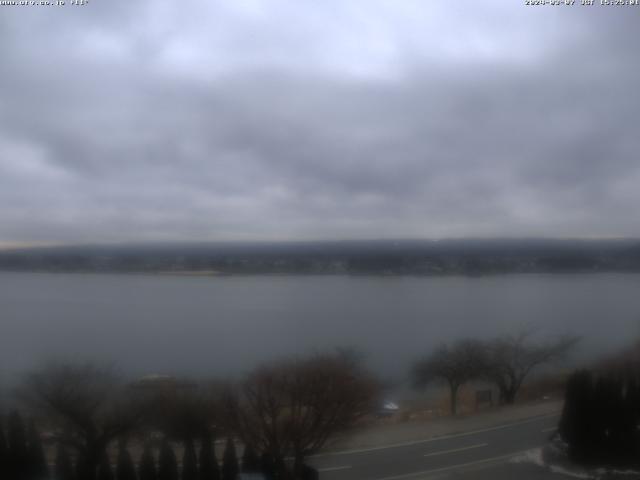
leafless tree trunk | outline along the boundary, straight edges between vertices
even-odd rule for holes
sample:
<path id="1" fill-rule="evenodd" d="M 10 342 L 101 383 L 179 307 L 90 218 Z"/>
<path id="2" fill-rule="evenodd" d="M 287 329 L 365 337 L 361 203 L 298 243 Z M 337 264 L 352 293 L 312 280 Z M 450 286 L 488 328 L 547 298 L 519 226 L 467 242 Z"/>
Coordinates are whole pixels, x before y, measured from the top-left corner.
<path id="1" fill-rule="evenodd" d="M 486 378 L 495 383 L 500 392 L 500 402 L 506 404 L 513 404 L 524 381 L 533 370 L 541 365 L 562 359 L 580 339 L 574 336 L 564 336 L 558 339 L 535 343 L 531 338 L 533 333 L 531 330 L 526 330 L 517 335 L 501 337 L 488 344 L 485 371 Z"/>
<path id="2" fill-rule="evenodd" d="M 139 423 L 143 416 L 144 409 L 128 398 L 118 381 L 118 377 L 111 368 L 91 365 L 75 365 L 53 364 L 31 374 L 26 380 L 22 393 L 25 399 L 49 418 L 63 432 L 58 440 L 62 443 L 75 449 L 81 462 L 81 471 L 87 479 L 95 478 L 97 467 L 105 450 L 112 441 L 125 434 Z"/>
<path id="3" fill-rule="evenodd" d="M 271 455 L 281 475 L 296 479 L 300 477 L 305 458 L 321 449 L 332 436 L 351 428 L 362 416 L 371 413 L 377 391 L 377 383 L 355 363 L 340 355 L 319 355 L 304 360 L 283 362 L 259 369 L 249 376 L 228 398 L 227 404 L 234 429 L 244 441 Z M 285 460 L 288 456 L 294 460 L 291 470 L 285 469 Z"/>
<path id="4" fill-rule="evenodd" d="M 439 348 L 429 356 L 418 362 L 414 366 L 413 374 L 416 387 L 423 387 L 434 381 L 441 380 L 445 381 L 449 387 L 450 393 L 450 404 L 452 416 L 457 414 L 457 399 L 459 388 L 467 382 L 480 376 L 483 370 L 485 351 L 484 346 L 479 342 L 471 340 L 462 340 L 450 346 L 444 345 Z"/>

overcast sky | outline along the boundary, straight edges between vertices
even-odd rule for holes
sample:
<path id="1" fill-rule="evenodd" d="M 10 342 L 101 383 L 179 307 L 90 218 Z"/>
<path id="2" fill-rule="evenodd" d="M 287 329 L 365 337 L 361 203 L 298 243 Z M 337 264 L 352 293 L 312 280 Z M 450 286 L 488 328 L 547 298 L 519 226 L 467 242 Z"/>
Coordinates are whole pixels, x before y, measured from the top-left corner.
<path id="1" fill-rule="evenodd" d="M 524 1 L 326 0 L 232 0 L 228 1 L 90 0 L 88 6 L 71 6 L 0 6 L 0 241 L 1 245 L 167 241 L 543 236 L 560 237 L 640 236 L 640 54 L 640 7 L 525 7 Z"/>

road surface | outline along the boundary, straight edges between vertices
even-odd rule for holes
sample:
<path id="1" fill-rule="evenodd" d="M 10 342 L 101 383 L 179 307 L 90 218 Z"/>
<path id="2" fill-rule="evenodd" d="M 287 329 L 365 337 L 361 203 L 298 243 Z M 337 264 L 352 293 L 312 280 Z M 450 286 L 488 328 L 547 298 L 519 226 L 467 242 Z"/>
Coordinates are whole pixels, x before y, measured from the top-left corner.
<path id="1" fill-rule="evenodd" d="M 511 458 L 526 451 L 544 445 L 555 429 L 559 416 L 552 414 L 468 432 L 390 445 L 318 455 L 309 460 L 319 470 L 321 480 L 418 480 L 440 477 L 467 479 L 484 478 L 517 478 L 527 479 L 547 478 L 549 474 L 530 465 L 514 465 L 508 463 Z"/>

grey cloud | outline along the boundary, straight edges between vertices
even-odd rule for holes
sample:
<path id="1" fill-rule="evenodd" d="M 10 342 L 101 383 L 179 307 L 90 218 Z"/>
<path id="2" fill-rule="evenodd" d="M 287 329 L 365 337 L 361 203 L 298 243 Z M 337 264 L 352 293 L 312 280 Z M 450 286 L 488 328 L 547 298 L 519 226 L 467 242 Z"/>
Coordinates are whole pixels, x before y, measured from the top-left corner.
<path id="1" fill-rule="evenodd" d="M 542 235 L 547 236 L 640 235 L 640 222 L 632 216 L 640 196 L 631 187 L 640 177 L 635 119 L 640 103 L 633 90 L 640 77 L 637 55 L 636 11 L 573 10 L 543 15 L 493 5 L 494 17 L 473 18 L 477 6 L 456 14 L 410 2 L 412 15 L 381 1 L 357 7 L 329 1 L 325 6 L 303 2 L 275 2 L 273 12 L 261 7 L 261 2 L 184 12 L 150 2 L 96 3 L 74 15 L 63 11 L 51 15 L 13 10 L 2 21 L 3 87 L 0 98 L 0 242 L 89 242 L 93 241 L 391 237 L 415 236 Z M 443 24 L 423 38 L 418 35 L 420 22 L 436 22 Z M 461 35 L 459 51 L 451 45 L 452 29 Z M 360 50 L 363 60 L 352 64 Z"/>

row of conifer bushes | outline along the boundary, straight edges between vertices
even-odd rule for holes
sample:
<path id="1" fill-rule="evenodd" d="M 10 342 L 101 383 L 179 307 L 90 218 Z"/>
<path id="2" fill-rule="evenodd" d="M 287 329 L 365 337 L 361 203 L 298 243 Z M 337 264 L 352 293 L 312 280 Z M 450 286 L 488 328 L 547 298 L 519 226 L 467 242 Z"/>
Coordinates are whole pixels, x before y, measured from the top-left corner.
<path id="1" fill-rule="evenodd" d="M 205 436 L 198 443 L 198 449 L 193 441 L 183 441 L 182 456 L 179 462 L 172 443 L 165 437 L 157 448 L 146 441 L 138 459 L 133 458 L 124 439 L 118 442 L 117 454 L 111 456 L 106 449 L 101 452 L 97 470 L 94 474 L 86 471 L 82 456 L 71 455 L 62 444 L 55 445 L 55 457 L 49 461 L 40 435 L 33 420 L 26 425 L 19 412 L 13 411 L 5 422 L 0 422 L 0 479 L 15 480 L 237 480 L 240 474 L 260 474 L 262 479 L 277 480 L 276 467 L 268 455 L 260 455 L 250 446 L 246 446 L 240 459 L 237 454 L 235 444 L 231 438 L 227 438 L 221 462 L 217 458 L 212 436 Z M 310 480 L 317 479 L 317 473 L 311 467 L 305 467 L 305 477 Z"/>
<path id="2" fill-rule="evenodd" d="M 640 468 L 640 371 L 631 365 L 620 368 L 604 370 L 581 370 L 571 375 L 567 381 L 564 408 L 559 427 L 560 436 L 568 446 L 568 453 L 571 460 L 584 465 L 603 466 L 619 468 Z"/>

